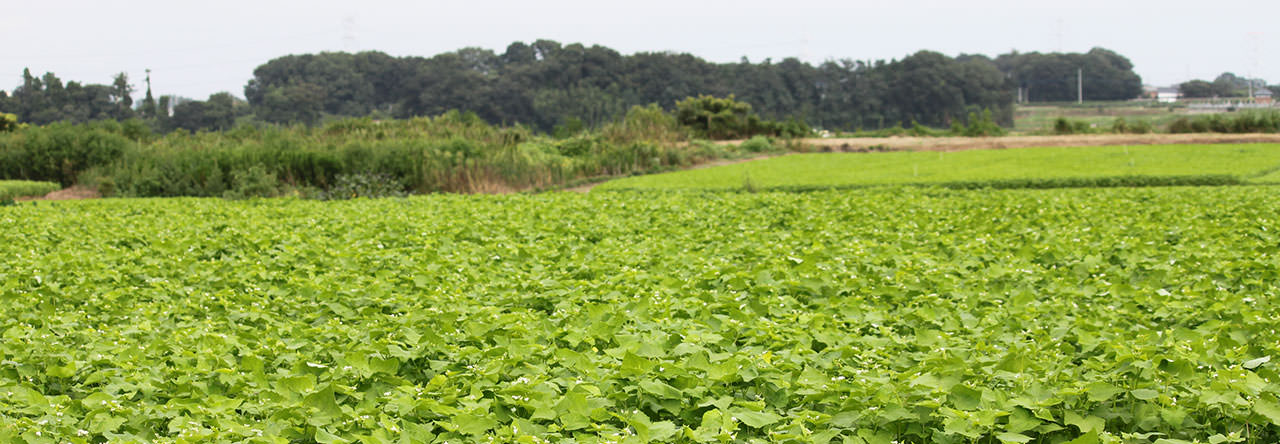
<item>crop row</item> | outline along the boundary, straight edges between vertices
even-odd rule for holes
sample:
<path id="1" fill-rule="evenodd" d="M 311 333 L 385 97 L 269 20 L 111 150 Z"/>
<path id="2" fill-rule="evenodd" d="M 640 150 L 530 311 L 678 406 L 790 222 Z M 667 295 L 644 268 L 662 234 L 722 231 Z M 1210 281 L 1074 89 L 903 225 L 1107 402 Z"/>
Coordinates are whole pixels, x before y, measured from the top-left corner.
<path id="1" fill-rule="evenodd" d="M 808 442 L 817 443 L 1114 442 L 1274 442 L 1280 438 L 1277 293 L 1280 280 L 1280 195 L 1274 187 L 964 191 L 910 189 L 792 194 L 616 193 L 422 197 L 347 201 L 172 199 L 91 201 L 0 209 L 0 442 L 323 442 Z"/>

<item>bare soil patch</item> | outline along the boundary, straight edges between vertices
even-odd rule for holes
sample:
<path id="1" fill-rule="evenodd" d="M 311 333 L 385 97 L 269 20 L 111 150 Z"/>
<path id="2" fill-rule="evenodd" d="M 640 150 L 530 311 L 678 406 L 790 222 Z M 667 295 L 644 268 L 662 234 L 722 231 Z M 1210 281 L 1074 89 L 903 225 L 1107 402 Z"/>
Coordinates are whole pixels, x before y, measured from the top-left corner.
<path id="1" fill-rule="evenodd" d="M 68 188 L 51 192 L 43 196 L 23 197 L 15 199 L 17 201 L 39 201 L 43 200 L 48 201 L 71 200 L 91 199 L 100 198 L 101 194 L 95 189 L 79 185 L 76 185 Z"/>

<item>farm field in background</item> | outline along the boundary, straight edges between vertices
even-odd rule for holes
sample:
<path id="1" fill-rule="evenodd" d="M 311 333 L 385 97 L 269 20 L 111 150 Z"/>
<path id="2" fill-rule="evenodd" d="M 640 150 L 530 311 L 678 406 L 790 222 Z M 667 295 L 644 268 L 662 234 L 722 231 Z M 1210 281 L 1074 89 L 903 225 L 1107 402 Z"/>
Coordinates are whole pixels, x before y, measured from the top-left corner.
<path id="1" fill-rule="evenodd" d="M 1175 119 L 1195 114 L 1184 107 L 1146 103 L 1136 103 L 1135 102 L 1097 102 L 1082 104 L 1057 104 L 1017 105 L 1014 112 L 1014 125 L 1011 130 L 1018 134 L 1052 133 L 1055 120 L 1060 117 L 1087 122 L 1099 129 L 1109 129 L 1117 118 L 1122 118 L 1131 124 L 1137 121 L 1146 121 L 1159 130 L 1163 130 Z"/>
<path id="2" fill-rule="evenodd" d="M 1271 443 L 1280 439 L 1280 413 L 1276 300 L 1280 285 L 1280 188 L 1240 187 L 971 191 L 913 188 L 804 193 L 615 193 L 478 196 L 442 195 L 350 201 L 175 199 L 115 199 L 0 207 L 0 442 L 224 442 L 287 443 L 565 442 L 1064 443 L 1179 441 Z"/>
<path id="3" fill-rule="evenodd" d="M 948 184 L 965 186 L 1029 187 L 1164 184 L 1227 184 L 1276 178 L 1268 175 L 1280 168 L 1280 144 L 1220 144 L 1216 145 L 1158 145 L 1079 147 L 1050 147 L 948 152 L 830 153 L 789 155 L 719 167 L 626 178 L 605 183 L 596 188 L 604 190 L 637 189 L 782 189 L 865 186 L 899 184 Z"/>

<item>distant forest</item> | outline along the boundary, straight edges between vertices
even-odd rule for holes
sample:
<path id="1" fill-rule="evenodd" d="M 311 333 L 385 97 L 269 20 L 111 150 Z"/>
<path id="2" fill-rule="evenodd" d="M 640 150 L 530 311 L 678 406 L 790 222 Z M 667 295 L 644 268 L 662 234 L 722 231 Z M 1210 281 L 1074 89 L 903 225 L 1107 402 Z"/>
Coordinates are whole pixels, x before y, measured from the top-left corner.
<path id="1" fill-rule="evenodd" d="M 0 112 L 16 114 L 20 121 L 35 124 L 68 121 L 141 118 L 157 130 L 221 130 L 243 122 L 311 125 L 333 117 L 400 118 L 441 114 L 450 110 L 469 111 L 494 124 L 521 124 L 543 132 L 567 123 L 595 127 L 621 116 L 633 105 L 657 104 L 669 110 L 681 99 L 703 95 L 737 98 L 766 119 L 796 118 L 818 128 L 848 130 L 920 125 L 946 127 L 989 109 L 998 123 L 1011 125 L 1013 104 L 1018 97 L 1032 101 L 1064 101 L 1076 99 L 1076 69 L 1083 69 L 1086 100 L 1125 100 L 1141 95 L 1141 80 L 1126 57 L 1098 47 L 1086 53 L 1010 53 L 997 56 L 963 55 L 954 58 L 928 50 L 890 61 L 839 60 L 813 65 L 794 59 L 713 63 L 689 54 L 650 52 L 625 55 L 606 47 L 538 40 L 530 44 L 514 42 L 502 52 L 468 47 L 430 57 L 394 57 L 380 52 L 304 54 L 279 57 L 257 67 L 244 89 L 245 101 L 223 92 L 202 100 L 182 100 L 165 95 L 156 100 L 147 86 L 145 98 L 134 103 L 135 87 L 123 73 L 110 85 L 64 83 L 51 72 L 38 77 L 24 71 L 24 82 L 7 95 L 0 90 Z"/>

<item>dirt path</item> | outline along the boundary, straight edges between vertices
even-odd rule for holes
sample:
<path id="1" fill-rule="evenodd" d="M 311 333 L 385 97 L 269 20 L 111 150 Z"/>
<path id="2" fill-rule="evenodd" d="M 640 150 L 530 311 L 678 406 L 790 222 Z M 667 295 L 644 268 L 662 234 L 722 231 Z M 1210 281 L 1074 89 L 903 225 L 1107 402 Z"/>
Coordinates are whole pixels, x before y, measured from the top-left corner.
<path id="1" fill-rule="evenodd" d="M 976 149 L 1001 149 L 1006 148 L 1121 145 L 1238 143 L 1280 143 L 1280 134 L 1105 134 L 1101 135 L 1033 136 L 982 137 L 913 137 L 805 139 L 804 143 L 818 151 L 835 152 L 852 152 L 873 150 L 898 151 L 904 150 L 917 151 L 952 151 Z"/>
<path id="2" fill-rule="evenodd" d="M 75 200 L 101 198 L 101 195 L 94 189 L 79 185 L 76 185 L 68 188 L 51 192 L 43 196 L 21 197 L 14 200 L 18 201 L 43 201 Z"/>

